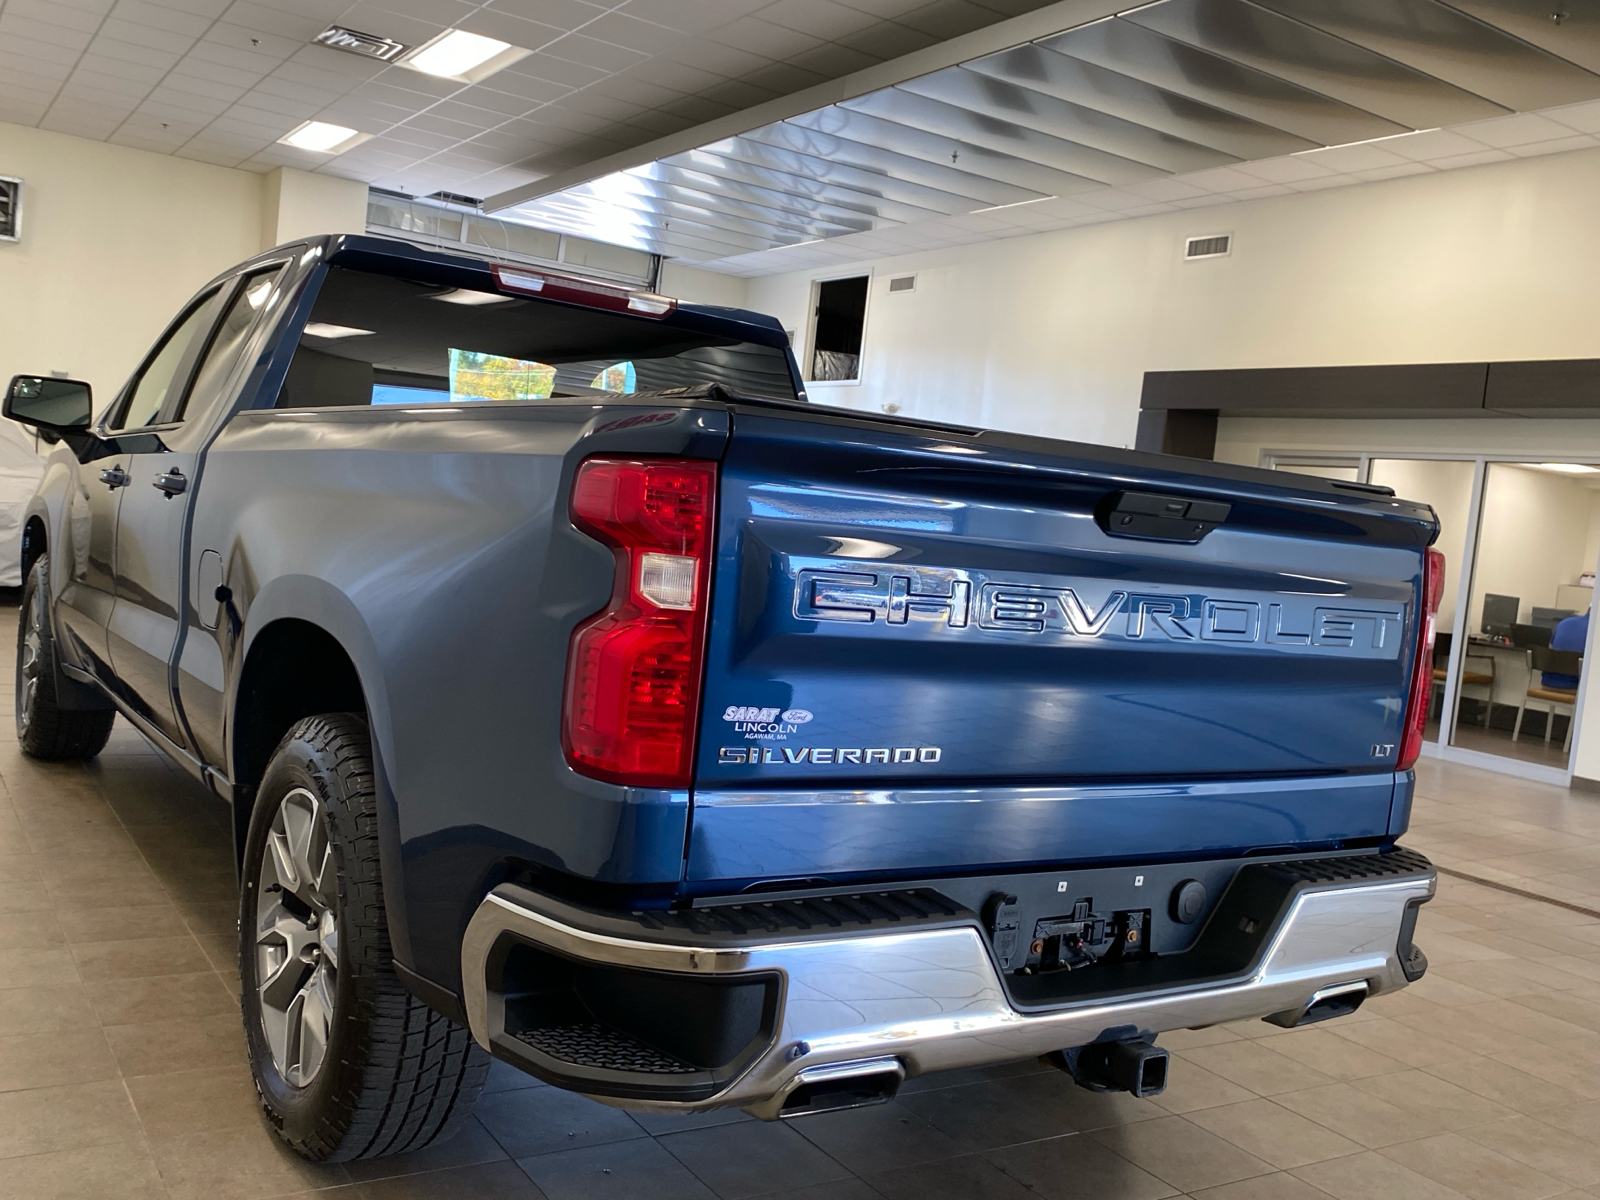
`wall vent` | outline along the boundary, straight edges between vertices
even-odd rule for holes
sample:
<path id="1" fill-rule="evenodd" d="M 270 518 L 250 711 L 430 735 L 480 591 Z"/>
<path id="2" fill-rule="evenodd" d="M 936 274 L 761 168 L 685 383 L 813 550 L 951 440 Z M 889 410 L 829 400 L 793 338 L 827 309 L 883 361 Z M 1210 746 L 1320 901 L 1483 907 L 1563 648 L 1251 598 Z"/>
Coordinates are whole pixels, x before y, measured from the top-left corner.
<path id="1" fill-rule="evenodd" d="M 907 292 L 915 290 L 917 276 L 913 274 L 890 278 L 887 290 L 891 293 Z"/>
<path id="2" fill-rule="evenodd" d="M 1231 252 L 1231 234 L 1214 234 L 1187 238 L 1184 259 L 1189 260 L 1228 256 Z"/>
<path id="3" fill-rule="evenodd" d="M 0 241 L 16 241 L 20 240 L 21 222 L 22 179 L 0 176 Z"/>
<path id="4" fill-rule="evenodd" d="M 387 38 L 333 25 L 314 37 L 314 43 L 385 62 L 392 62 L 408 49 L 404 44 Z"/>

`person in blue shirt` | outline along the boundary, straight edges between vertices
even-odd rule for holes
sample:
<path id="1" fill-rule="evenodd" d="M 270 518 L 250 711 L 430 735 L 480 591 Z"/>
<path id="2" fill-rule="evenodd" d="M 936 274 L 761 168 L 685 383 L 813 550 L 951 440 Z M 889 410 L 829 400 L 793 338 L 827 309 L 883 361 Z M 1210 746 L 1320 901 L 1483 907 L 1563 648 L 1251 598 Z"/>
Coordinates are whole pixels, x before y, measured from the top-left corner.
<path id="1" fill-rule="evenodd" d="M 1590 613 L 1585 612 L 1579 615 L 1566 618 L 1557 623 L 1549 644 L 1552 650 L 1575 652 L 1581 654 L 1585 651 Z M 1580 682 L 1578 676 L 1546 671 L 1542 673 L 1543 687 L 1564 690 L 1575 690 Z"/>

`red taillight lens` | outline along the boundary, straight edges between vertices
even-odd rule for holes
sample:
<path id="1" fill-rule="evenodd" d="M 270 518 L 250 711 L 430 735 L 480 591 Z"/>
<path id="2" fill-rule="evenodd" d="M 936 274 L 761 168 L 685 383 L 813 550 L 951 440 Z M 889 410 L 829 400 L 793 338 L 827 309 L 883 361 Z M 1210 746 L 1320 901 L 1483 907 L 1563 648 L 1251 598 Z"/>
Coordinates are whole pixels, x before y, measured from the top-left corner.
<path id="1" fill-rule="evenodd" d="M 563 745 L 570 764 L 582 774 L 634 786 L 683 787 L 690 781 L 702 676 L 716 484 L 716 464 L 691 460 L 593 458 L 579 465 L 572 489 L 571 516 L 576 527 L 614 548 L 617 564 L 614 591 L 608 606 L 574 630 L 569 654 L 563 721 Z"/>
<path id="2" fill-rule="evenodd" d="M 1406 770 L 1414 765 L 1421 753 L 1431 701 L 1436 618 L 1441 603 L 1445 576 L 1445 558 L 1437 549 L 1426 550 L 1422 603 L 1422 629 L 1419 637 L 1397 770 Z"/>

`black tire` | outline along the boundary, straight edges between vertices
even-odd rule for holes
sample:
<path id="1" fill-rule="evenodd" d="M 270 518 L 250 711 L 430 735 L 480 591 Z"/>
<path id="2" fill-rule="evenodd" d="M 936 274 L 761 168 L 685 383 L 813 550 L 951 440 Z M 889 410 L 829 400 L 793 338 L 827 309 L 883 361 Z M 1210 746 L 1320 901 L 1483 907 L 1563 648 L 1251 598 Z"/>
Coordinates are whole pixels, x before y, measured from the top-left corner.
<path id="1" fill-rule="evenodd" d="M 37 558 L 24 582 L 18 620 L 15 691 L 15 711 L 17 735 L 21 750 L 32 758 L 61 761 L 81 761 L 94 758 L 108 742 L 116 714 L 114 710 L 62 709 L 57 703 L 55 651 L 51 629 L 48 581 L 48 556 L 42 555 Z"/>
<path id="2" fill-rule="evenodd" d="M 412 997 L 394 972 L 384 904 L 369 729 L 362 716 L 332 713 L 302 720 L 287 733 L 268 765 L 252 812 L 242 872 L 240 966 L 243 1017 L 252 1071 L 265 1115 L 292 1149 L 311 1161 L 343 1161 L 415 1150 L 453 1135 L 469 1118 L 488 1071 L 489 1057 L 462 1027 Z M 289 870 L 280 865 L 298 858 L 317 867 Z"/>

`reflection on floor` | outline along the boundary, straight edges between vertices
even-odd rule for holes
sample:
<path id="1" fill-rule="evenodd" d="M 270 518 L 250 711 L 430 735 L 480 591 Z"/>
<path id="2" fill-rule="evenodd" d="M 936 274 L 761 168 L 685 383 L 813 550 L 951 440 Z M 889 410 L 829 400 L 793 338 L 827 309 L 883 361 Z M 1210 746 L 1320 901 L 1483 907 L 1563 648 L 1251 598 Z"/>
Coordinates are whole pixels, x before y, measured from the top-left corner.
<path id="1" fill-rule="evenodd" d="M 1563 724 L 1558 723 L 1548 748 L 1544 742 L 1542 725 L 1532 734 L 1525 729 L 1520 739 L 1513 742 L 1510 730 L 1458 722 L 1452 744 L 1461 748 L 1565 770 L 1568 765 L 1569 753 L 1561 747 L 1565 731 Z M 1437 742 L 1439 735 L 1438 721 L 1430 721 L 1426 736 L 1428 741 Z"/>
<path id="2" fill-rule="evenodd" d="M 727 1111 L 684 1117 L 631 1114 L 555 1090 L 497 1063 L 475 1121 L 455 1142 L 403 1158 L 314 1167 L 289 1156 L 261 1119 L 245 1063 L 237 1004 L 234 879 L 224 811 L 122 724 L 105 754 L 86 768 L 35 763 L 18 755 L 6 698 L 0 705 L 0 1199 L 237 1200 L 278 1196 L 340 1200 L 743 1200 L 1153 1200 L 1189 1194 L 1211 1200 L 1527 1200 L 1600 1198 L 1600 919 L 1446 876 L 1417 932 L 1433 966 L 1411 990 L 1376 999 L 1351 1017 L 1292 1032 L 1257 1021 L 1162 1036 L 1174 1055 L 1170 1090 L 1154 1100 L 1092 1094 L 1033 1062 L 912 1079 L 892 1104 L 775 1125 Z M 1600 799 L 1428 759 L 1420 765 L 1411 844 L 1463 872 L 1600 910 Z"/>

